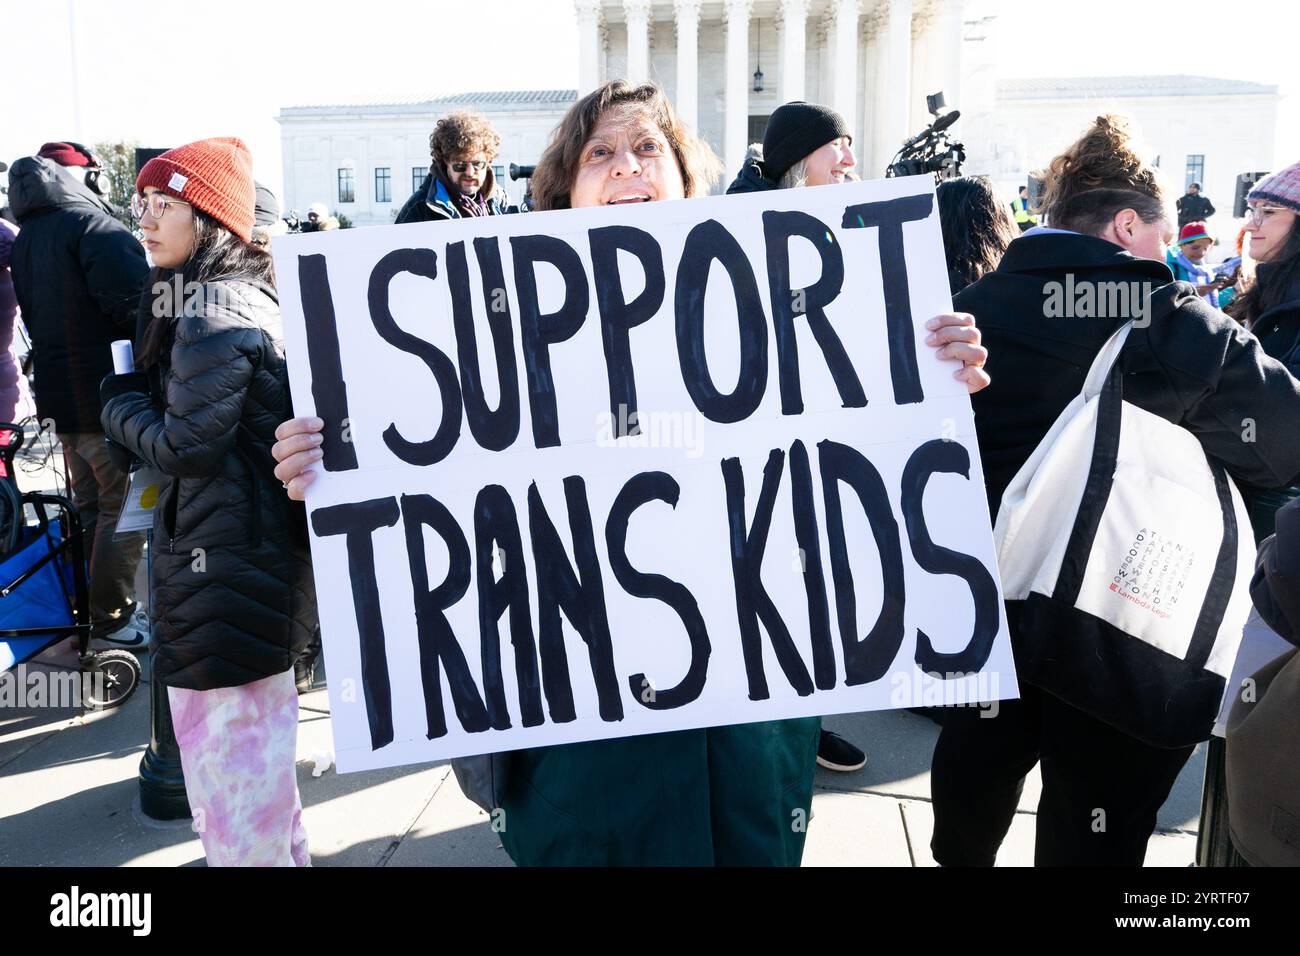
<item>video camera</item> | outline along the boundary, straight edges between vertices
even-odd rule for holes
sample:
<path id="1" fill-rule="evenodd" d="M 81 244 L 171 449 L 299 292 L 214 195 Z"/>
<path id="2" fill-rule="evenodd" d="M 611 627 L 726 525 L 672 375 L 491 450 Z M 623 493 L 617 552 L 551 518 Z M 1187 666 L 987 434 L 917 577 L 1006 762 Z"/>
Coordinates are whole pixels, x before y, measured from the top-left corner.
<path id="1" fill-rule="evenodd" d="M 526 179 L 531 177 L 536 169 L 536 165 L 522 165 L 511 163 L 508 170 L 511 181 L 516 181 L 521 178 Z"/>
<path id="2" fill-rule="evenodd" d="M 932 173 L 937 183 L 961 176 L 961 165 L 965 160 L 964 145 L 950 141 L 946 131 L 960 116 L 960 111 L 955 109 L 939 115 L 946 104 L 944 95 L 941 91 L 927 96 L 927 109 L 935 119 L 928 127 L 905 142 L 886 169 L 886 178 Z"/>

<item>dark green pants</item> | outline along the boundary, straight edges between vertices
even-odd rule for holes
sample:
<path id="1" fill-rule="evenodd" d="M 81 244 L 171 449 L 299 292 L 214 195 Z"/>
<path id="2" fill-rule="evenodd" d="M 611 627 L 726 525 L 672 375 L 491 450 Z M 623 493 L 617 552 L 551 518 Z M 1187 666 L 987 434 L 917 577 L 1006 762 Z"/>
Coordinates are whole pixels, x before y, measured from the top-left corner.
<path id="1" fill-rule="evenodd" d="M 623 738 L 518 751 L 512 755 L 501 838 L 506 850 L 518 865 L 684 865 L 799 865 L 810 811 L 820 719 L 804 718 Z"/>

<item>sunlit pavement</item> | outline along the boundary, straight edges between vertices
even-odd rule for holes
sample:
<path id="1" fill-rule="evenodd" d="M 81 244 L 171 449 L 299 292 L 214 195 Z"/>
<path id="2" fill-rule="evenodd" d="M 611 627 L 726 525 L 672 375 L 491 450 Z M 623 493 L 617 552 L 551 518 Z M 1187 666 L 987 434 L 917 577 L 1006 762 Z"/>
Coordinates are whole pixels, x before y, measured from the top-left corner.
<path id="1" fill-rule="evenodd" d="M 148 687 L 143 686 L 117 710 L 88 715 L 50 709 L 0 710 L 0 865 L 63 866 L 202 865 L 202 848 L 186 821 L 161 826 L 140 818 L 136 772 L 148 738 Z M 298 776 L 314 865 L 370 866 L 511 865 L 487 816 L 462 795 L 448 764 L 440 763 L 341 775 L 331 768 L 316 776 L 317 759 L 331 752 L 327 693 L 320 687 L 301 697 Z M 849 775 L 819 770 L 804 865 L 933 866 L 928 846 L 932 824 L 928 768 L 938 728 L 924 717 L 903 711 L 829 717 L 825 724 L 868 751 L 867 766 Z M 1160 814 L 1160 831 L 1151 840 L 1147 865 L 1186 866 L 1193 862 L 1203 756 L 1199 747 Z M 1039 783 L 1036 772 L 1027 782 L 1017 816 L 997 864 L 1030 865 Z"/>

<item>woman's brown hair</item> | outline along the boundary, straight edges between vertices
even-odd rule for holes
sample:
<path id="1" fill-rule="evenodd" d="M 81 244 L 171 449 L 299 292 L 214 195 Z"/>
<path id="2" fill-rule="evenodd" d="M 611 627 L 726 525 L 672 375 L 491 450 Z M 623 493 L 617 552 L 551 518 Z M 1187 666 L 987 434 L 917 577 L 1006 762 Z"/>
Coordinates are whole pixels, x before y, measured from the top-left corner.
<path id="1" fill-rule="evenodd" d="M 1235 297 L 1223 311 L 1249 327 L 1268 310 L 1292 297 L 1294 288 L 1300 283 L 1300 219 L 1296 219 L 1277 252 L 1266 262 L 1259 262 L 1256 267 L 1255 275 L 1248 281 L 1242 294 Z"/>
<path id="2" fill-rule="evenodd" d="M 1158 171 L 1139 156 L 1134 147 L 1128 121 L 1123 117 L 1112 114 L 1099 115 L 1081 138 L 1052 160 L 1048 168 L 1044 210 L 1051 226 L 1097 236 L 1120 210 L 1131 208 L 1148 224 L 1168 216 L 1168 207 Z"/>
<path id="3" fill-rule="evenodd" d="M 541 210 L 570 208 L 570 192 L 575 179 L 583 148 L 604 115 L 610 109 L 623 108 L 642 113 L 657 124 L 665 136 L 678 164 L 687 198 L 705 193 L 721 178 L 722 164 L 706 143 L 691 133 L 679 119 L 667 97 L 657 87 L 648 84 L 636 86 L 620 79 L 606 84 L 576 102 L 553 132 L 551 141 L 539 160 L 531 180 L 531 187 L 534 209 Z"/>

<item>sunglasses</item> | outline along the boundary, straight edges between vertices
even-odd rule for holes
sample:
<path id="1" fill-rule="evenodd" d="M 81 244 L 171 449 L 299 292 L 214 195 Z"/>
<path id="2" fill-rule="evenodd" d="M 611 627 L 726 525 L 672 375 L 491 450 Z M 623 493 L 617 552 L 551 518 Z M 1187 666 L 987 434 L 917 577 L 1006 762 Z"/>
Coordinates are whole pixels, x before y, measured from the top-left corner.
<path id="1" fill-rule="evenodd" d="M 160 191 L 144 196 L 135 193 L 131 199 L 131 211 L 136 221 L 141 220 L 147 211 L 155 221 L 160 221 L 168 207 L 174 205 L 191 205 L 187 202 L 166 198 Z"/>
<path id="2" fill-rule="evenodd" d="M 477 172 L 483 171 L 488 165 L 487 161 L 477 161 L 463 162 L 455 162 L 451 163 L 451 169 L 457 173 L 464 173 L 467 169 L 471 167 Z"/>

